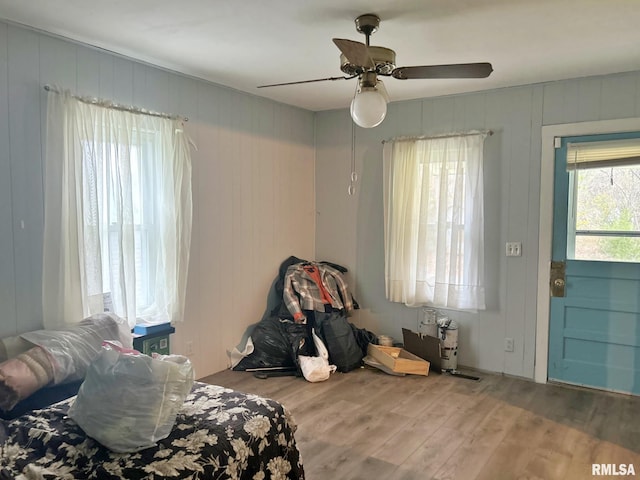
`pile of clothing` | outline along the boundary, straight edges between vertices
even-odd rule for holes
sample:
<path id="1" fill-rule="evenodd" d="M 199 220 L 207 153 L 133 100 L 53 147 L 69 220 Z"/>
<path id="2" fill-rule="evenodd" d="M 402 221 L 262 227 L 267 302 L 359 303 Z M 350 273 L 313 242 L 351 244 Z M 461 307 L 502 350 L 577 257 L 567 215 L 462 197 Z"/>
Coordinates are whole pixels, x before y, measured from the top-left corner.
<path id="1" fill-rule="evenodd" d="M 346 320 L 358 306 L 343 276 L 347 269 L 334 263 L 310 261 L 291 256 L 282 263 L 268 296 L 273 308 L 268 307 L 263 319 L 249 330 L 249 336 L 230 354 L 233 370 L 292 370 L 301 376 L 299 356 L 317 356 L 318 352 L 313 340 L 313 333 L 322 340 L 329 354 L 330 363 L 336 366 L 338 371 L 347 372 L 362 365 L 362 359 L 366 355 L 368 343 L 376 343 L 376 335 L 364 329 L 358 328 Z"/>

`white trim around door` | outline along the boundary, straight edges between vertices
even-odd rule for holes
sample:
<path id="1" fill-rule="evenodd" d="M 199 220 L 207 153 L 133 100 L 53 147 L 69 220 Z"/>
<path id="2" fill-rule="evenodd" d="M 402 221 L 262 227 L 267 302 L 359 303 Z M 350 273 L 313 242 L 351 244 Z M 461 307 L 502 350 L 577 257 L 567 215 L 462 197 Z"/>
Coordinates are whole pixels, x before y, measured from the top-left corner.
<path id="1" fill-rule="evenodd" d="M 640 118 L 619 119 L 543 126 L 541 136 L 541 163 L 539 240 L 536 342 L 534 380 L 539 383 L 547 383 L 548 359 L 549 321 L 549 280 L 551 256 L 553 210 L 554 159 L 555 155 L 554 138 L 561 137 L 635 131 L 640 131 Z"/>

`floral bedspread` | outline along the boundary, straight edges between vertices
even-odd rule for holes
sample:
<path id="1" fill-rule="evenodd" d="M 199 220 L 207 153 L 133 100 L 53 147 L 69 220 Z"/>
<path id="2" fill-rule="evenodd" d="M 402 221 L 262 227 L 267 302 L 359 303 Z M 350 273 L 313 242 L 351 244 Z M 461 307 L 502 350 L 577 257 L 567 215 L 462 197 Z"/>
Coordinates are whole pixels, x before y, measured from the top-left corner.
<path id="1" fill-rule="evenodd" d="M 219 387 L 196 382 L 177 417 L 172 433 L 154 447 L 134 453 L 123 454 L 113 452 L 87 436 L 66 413 L 74 397 L 41 410 L 37 410 L 11 421 L 3 421 L 0 425 L 0 478 L 33 479 L 149 479 L 226 479 L 259 480 L 304 479 L 303 467 L 294 437 L 295 425 L 287 410 L 276 401 Z"/>

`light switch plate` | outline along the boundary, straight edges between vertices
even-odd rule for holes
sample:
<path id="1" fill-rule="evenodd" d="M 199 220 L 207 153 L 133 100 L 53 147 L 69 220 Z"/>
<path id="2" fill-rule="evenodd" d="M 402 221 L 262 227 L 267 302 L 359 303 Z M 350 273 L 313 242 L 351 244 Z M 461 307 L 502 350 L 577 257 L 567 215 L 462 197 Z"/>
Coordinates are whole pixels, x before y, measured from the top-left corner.
<path id="1" fill-rule="evenodd" d="M 522 243 L 520 242 L 507 242 L 506 245 L 506 256 L 513 257 L 518 257 L 522 255 Z"/>

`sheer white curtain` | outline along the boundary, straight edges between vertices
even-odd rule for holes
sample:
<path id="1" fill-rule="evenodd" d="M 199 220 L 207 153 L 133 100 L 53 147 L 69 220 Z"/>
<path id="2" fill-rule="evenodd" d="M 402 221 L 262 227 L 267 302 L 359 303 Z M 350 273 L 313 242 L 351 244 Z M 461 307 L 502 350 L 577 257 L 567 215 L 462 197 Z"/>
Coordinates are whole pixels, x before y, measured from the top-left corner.
<path id="1" fill-rule="evenodd" d="M 48 95 L 47 126 L 47 148 L 45 158 L 45 218 L 43 264 L 43 296 L 44 326 L 50 328 L 75 323 L 92 314 L 109 310 L 126 319 L 132 327 L 138 322 L 182 321 L 183 315 L 192 221 L 191 168 L 189 141 L 183 129 L 182 121 L 112 108 L 107 105 L 90 103 L 64 92 L 50 91 Z"/>
<path id="2" fill-rule="evenodd" d="M 428 305 L 446 308 L 476 310 L 485 308 L 484 271 L 483 160 L 483 145 L 486 134 L 479 133 L 435 138 L 413 139 L 399 139 L 385 143 L 383 152 L 384 162 L 385 286 L 387 300 L 413 306 Z"/>

